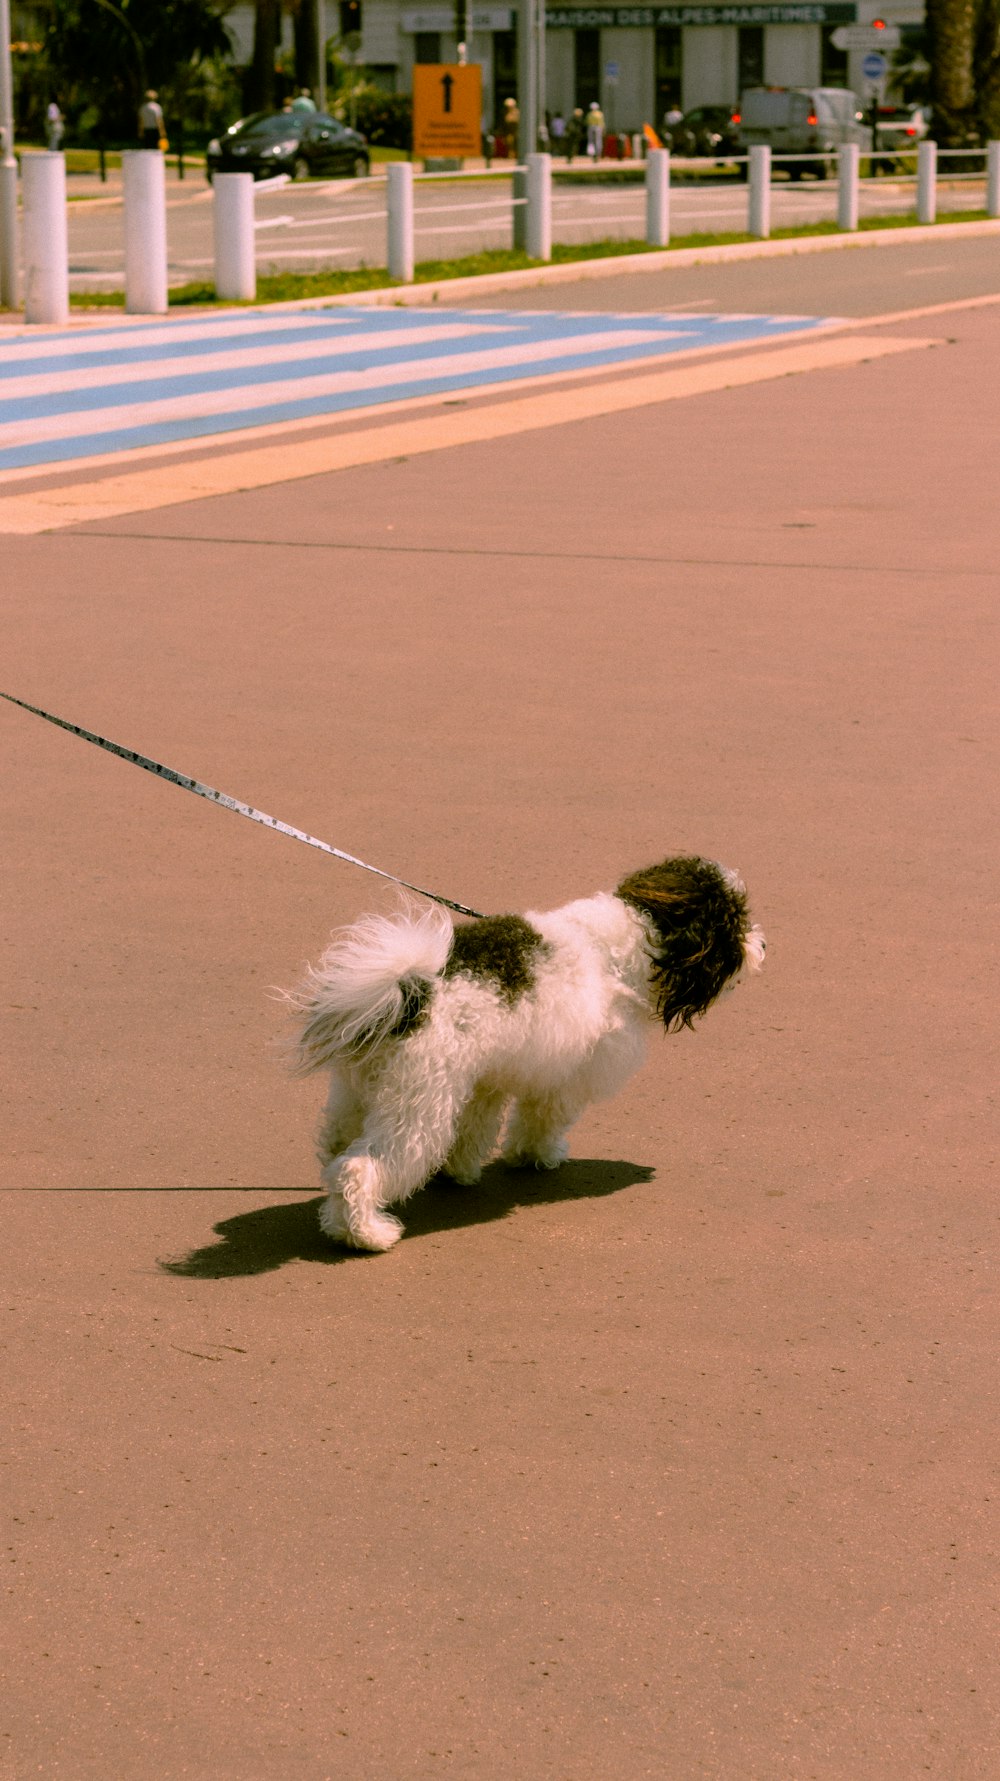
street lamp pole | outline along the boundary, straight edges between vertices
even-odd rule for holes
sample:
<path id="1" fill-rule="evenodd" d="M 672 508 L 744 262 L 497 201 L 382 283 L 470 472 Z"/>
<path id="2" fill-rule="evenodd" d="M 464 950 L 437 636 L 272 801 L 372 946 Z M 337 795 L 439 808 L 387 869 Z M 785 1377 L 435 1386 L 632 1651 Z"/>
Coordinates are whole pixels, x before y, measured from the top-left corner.
<path id="1" fill-rule="evenodd" d="M 327 76 L 325 43 L 326 35 L 325 0 L 315 0 L 316 12 L 317 60 L 316 101 L 320 112 L 325 113 L 327 108 Z"/>
<path id="2" fill-rule="evenodd" d="M 538 12 L 539 0 L 520 0 L 518 12 L 518 93 L 519 127 L 518 158 L 523 164 L 528 154 L 536 152 L 538 133 Z"/>
<path id="3" fill-rule="evenodd" d="M 18 307 L 20 299 L 20 266 L 19 261 L 17 164 L 14 154 L 14 122 L 10 16 L 9 0 L 0 0 L 0 265 L 0 303 L 10 308 Z"/>

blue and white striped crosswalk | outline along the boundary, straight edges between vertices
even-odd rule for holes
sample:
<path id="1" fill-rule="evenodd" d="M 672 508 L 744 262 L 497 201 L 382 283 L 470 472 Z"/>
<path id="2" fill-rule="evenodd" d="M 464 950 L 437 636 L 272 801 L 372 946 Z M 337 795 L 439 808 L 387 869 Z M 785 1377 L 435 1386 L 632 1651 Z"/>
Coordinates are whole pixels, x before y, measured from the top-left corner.
<path id="1" fill-rule="evenodd" d="M 650 315 L 342 309 L 175 318 L 144 324 L 119 324 L 0 341 L 0 470 L 64 465 L 75 460 L 361 410 L 418 397 L 663 357 L 676 352 L 763 342 L 827 325 L 823 318 L 774 315 Z"/>

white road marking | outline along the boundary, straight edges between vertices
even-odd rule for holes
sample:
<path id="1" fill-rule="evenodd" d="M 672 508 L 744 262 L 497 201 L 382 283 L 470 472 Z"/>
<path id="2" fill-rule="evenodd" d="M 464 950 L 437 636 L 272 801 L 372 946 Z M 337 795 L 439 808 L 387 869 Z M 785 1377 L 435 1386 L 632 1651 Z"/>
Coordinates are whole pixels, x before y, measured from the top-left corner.
<path id="1" fill-rule="evenodd" d="M 0 533 L 26 535 L 266 486 L 411 455 L 496 440 L 539 429 L 601 417 L 670 400 L 754 384 L 802 372 L 858 365 L 874 358 L 926 348 L 939 343 L 929 339 L 828 336 L 789 347 L 722 360 L 687 365 L 619 381 L 547 391 L 510 402 L 459 409 L 376 428 L 363 429 L 131 471 L 102 480 L 54 486 L 0 499 Z"/>
<path id="2" fill-rule="evenodd" d="M 211 391 L 142 401 L 141 408 L 130 411 L 117 405 L 26 420 L 16 420 L 0 425 L 0 448 L 75 438 L 128 427 L 214 415 L 231 415 L 297 401 L 423 382 L 436 377 L 454 377 L 557 358 L 570 358 L 608 349 L 608 333 L 601 331 L 554 341 L 550 339 L 394 363 L 357 370 L 218 391 Z M 670 337 L 663 330 L 635 329 L 615 332 L 615 346 L 656 344 Z M 469 335 L 474 329 L 458 328 L 455 332 Z"/>

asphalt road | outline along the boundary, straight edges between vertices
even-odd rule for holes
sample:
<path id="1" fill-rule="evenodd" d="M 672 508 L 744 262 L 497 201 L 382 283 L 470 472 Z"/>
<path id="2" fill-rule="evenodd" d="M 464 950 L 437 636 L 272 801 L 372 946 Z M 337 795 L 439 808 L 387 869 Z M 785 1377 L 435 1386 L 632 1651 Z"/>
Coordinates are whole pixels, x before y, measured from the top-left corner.
<path id="1" fill-rule="evenodd" d="M 432 1185 L 407 1210 L 407 1237 L 386 1257 L 347 1257 L 319 1240 L 311 1136 L 320 1089 L 285 1079 L 274 985 L 291 984 L 335 924 L 388 901 L 376 881 L 224 813 L 5 706 L 3 728 L 5 1361 L 11 1624 L 0 1774 L 92 1781 L 441 1781 L 776 1781 L 993 1781 L 998 1755 L 995 1673 L 995 1003 L 997 499 L 1000 302 L 870 330 L 937 346 L 78 526 L 4 541 L 7 686 L 374 860 L 481 908 L 553 907 L 673 848 L 698 848 L 742 868 L 770 943 L 766 972 L 687 1035 L 659 1038 L 628 1092 L 583 1118 L 565 1171 L 538 1180 L 493 1166 L 475 1192 Z M 946 269 L 913 278 L 907 248 L 702 269 L 704 297 L 728 306 L 804 307 L 815 271 L 867 316 L 982 296 L 983 248 L 951 241 Z M 686 273 L 561 286 L 563 307 L 670 308 Z"/>
<path id="2" fill-rule="evenodd" d="M 305 185 L 264 181 L 256 187 L 256 220 L 259 273 L 384 266 L 386 253 L 385 184 L 381 178 L 364 181 L 311 182 Z M 504 177 L 416 185 L 416 255 L 418 260 L 453 258 L 511 245 L 510 180 Z M 646 200 L 641 185 L 562 185 L 556 181 L 553 200 L 553 240 L 582 243 L 604 239 L 643 239 Z M 121 288 L 124 266 L 120 200 L 110 198 L 72 203 L 69 230 L 71 289 L 77 292 Z M 213 262 L 211 194 L 202 182 L 172 186 L 168 214 L 169 279 L 175 285 L 211 277 Z M 738 232 L 746 227 L 747 189 L 731 179 L 719 185 L 675 185 L 672 196 L 673 234 Z M 836 218 L 836 184 L 808 179 L 797 183 L 781 178 L 773 184 L 772 229 Z M 914 181 L 885 177 L 864 182 L 860 214 L 900 215 L 915 210 Z M 956 212 L 983 206 L 983 181 L 973 180 L 941 183 L 941 209 Z"/>

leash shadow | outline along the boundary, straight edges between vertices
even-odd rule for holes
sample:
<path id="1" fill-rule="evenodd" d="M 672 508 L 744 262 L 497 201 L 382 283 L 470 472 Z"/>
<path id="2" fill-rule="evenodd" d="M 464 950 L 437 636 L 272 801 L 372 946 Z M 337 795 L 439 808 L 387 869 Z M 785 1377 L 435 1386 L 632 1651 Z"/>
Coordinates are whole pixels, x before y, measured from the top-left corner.
<path id="1" fill-rule="evenodd" d="M 655 1171 L 650 1166 L 623 1161 L 572 1159 L 553 1173 L 513 1170 L 498 1162 L 488 1166 L 476 1188 L 463 1187 L 439 1175 L 401 1209 L 406 1227 L 403 1243 L 419 1237 L 502 1220 L 521 1209 L 610 1196 L 651 1180 Z M 219 1241 L 194 1250 L 179 1259 L 159 1261 L 161 1271 L 183 1278 L 208 1280 L 252 1276 L 273 1272 L 295 1260 L 330 1266 L 371 1261 L 372 1256 L 345 1248 L 325 1238 L 317 1223 L 321 1196 L 290 1203 L 284 1202 L 227 1218 L 212 1227 Z"/>

